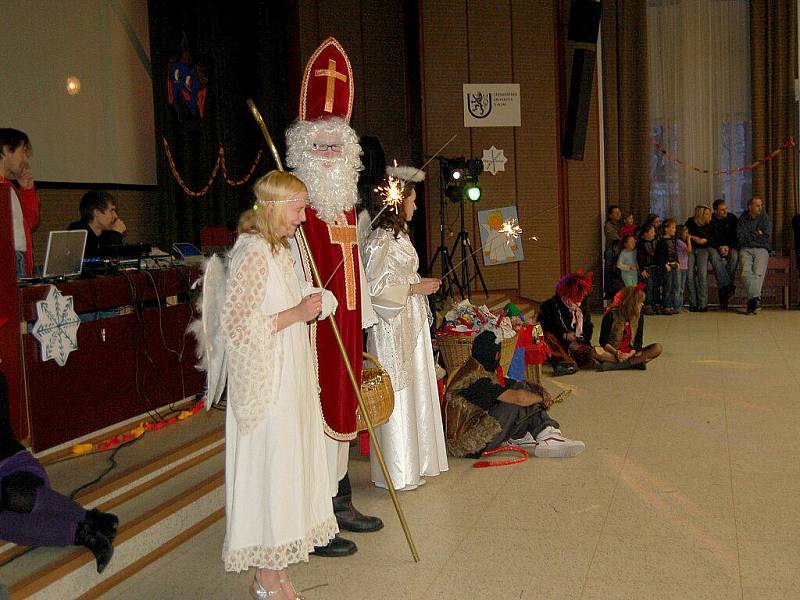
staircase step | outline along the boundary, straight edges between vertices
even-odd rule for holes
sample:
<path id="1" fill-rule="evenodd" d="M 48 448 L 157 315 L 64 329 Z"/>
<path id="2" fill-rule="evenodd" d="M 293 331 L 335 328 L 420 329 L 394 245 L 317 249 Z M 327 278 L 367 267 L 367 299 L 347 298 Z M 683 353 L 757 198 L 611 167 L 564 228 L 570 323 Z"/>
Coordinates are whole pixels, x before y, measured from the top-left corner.
<path id="1" fill-rule="evenodd" d="M 94 558 L 88 550 L 74 547 L 25 549 L 11 544 L 0 545 L 0 580 L 8 586 L 12 599 L 97 597 L 162 555 L 224 516 L 224 411 L 200 416 L 192 426 L 187 422 L 159 432 L 148 434 L 133 445 L 122 450 L 116 458 L 120 466 L 97 484 L 81 492 L 76 499 L 84 506 L 113 512 L 120 517 L 120 527 L 113 560 L 101 576 L 96 573 Z M 47 468 L 55 489 L 68 493 L 70 486 L 59 484 L 58 478 L 79 483 L 102 471 L 107 464 L 107 456 L 83 457 L 64 463 L 51 463 Z M 81 468 L 76 478 L 76 465 L 83 466 L 86 461 L 92 462 L 92 468 Z M 72 473 L 57 473 L 69 468 Z"/>

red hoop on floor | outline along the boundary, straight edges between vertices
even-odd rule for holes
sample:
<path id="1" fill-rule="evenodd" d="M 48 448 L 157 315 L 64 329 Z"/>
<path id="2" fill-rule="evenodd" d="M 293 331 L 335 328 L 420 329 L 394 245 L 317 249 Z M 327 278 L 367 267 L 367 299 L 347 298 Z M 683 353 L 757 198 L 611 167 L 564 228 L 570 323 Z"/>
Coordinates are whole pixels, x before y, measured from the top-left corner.
<path id="1" fill-rule="evenodd" d="M 503 452 L 510 452 L 519 454 L 519 457 L 497 461 L 493 461 L 479 460 L 473 464 L 473 468 L 482 468 L 506 466 L 527 461 L 529 457 L 528 452 L 522 448 L 514 446 L 501 446 L 491 450 L 485 451 L 481 454 L 481 458 L 483 458 Z"/>

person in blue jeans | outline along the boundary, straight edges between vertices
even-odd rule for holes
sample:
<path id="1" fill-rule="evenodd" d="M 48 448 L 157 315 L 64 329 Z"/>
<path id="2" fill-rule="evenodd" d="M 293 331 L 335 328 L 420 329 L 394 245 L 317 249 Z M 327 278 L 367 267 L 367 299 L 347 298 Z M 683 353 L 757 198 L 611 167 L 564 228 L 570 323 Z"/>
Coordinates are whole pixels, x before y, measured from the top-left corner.
<path id="1" fill-rule="evenodd" d="M 737 228 L 737 238 L 739 245 L 739 259 L 742 266 L 742 277 L 744 281 L 748 299 L 747 304 L 747 314 L 755 314 L 759 312 L 762 304 L 761 295 L 763 283 L 768 265 L 772 233 L 771 221 L 764 209 L 763 200 L 757 196 L 748 201 L 748 210 L 739 217 Z"/>
<path id="2" fill-rule="evenodd" d="M 705 205 L 697 205 L 695 209 L 694 215 L 687 220 L 685 224 L 688 230 L 692 245 L 692 251 L 689 257 L 687 279 L 689 294 L 689 310 L 693 312 L 706 312 L 708 301 L 708 273 L 710 232 L 711 208 Z"/>
<path id="3" fill-rule="evenodd" d="M 677 291 L 680 281 L 680 268 L 678 258 L 678 241 L 676 237 L 677 222 L 673 219 L 667 219 L 663 225 L 664 234 L 657 243 L 656 252 L 657 262 L 661 270 L 663 289 L 663 314 L 670 315 L 678 314 L 680 311 L 677 302 Z"/>
<path id="4" fill-rule="evenodd" d="M 724 199 L 716 199 L 713 204 L 713 216 L 709 225 L 711 236 L 710 241 L 709 256 L 713 266 L 719 292 L 720 307 L 727 311 L 729 300 L 735 294 L 735 280 L 738 264 L 738 244 L 737 235 L 738 219 L 735 215 L 728 212 L 727 204 Z"/>

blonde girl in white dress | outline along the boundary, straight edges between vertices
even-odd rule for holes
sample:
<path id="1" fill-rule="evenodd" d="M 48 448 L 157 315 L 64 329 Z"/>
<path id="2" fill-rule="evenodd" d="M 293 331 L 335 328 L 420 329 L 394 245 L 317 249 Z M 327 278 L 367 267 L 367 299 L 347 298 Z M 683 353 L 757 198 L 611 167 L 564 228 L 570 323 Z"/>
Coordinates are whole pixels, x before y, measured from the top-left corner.
<path id="1" fill-rule="evenodd" d="M 304 184 L 291 174 L 273 171 L 255 182 L 256 208 L 239 224 L 242 232 L 231 251 L 222 321 L 222 335 L 227 355 L 228 405 L 226 420 L 226 531 L 223 555 L 226 570 L 237 572 L 257 568 L 250 592 L 255 599 L 290 600 L 298 598 L 287 576 L 287 565 L 307 560 L 314 546 L 325 546 L 338 531 L 331 504 L 316 371 L 309 342 L 307 322 L 319 317 L 323 306 L 321 290 L 303 289 L 295 274 L 287 240 L 304 220 L 308 195 Z"/>

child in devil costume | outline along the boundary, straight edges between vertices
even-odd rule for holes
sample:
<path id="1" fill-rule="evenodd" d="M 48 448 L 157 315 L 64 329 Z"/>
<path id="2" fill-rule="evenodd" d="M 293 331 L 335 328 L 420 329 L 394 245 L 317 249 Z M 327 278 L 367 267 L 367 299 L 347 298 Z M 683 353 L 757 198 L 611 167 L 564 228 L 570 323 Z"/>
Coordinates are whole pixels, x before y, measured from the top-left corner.
<path id="1" fill-rule="evenodd" d="M 587 298 L 592 288 L 593 273 L 579 271 L 563 276 L 556 285 L 554 295 L 542 304 L 537 318 L 545 333 L 545 340 L 552 353 L 550 360 L 555 376 L 574 374 L 580 368 L 592 367 L 595 363 L 593 348 L 591 344 L 593 325 L 588 306 Z"/>

